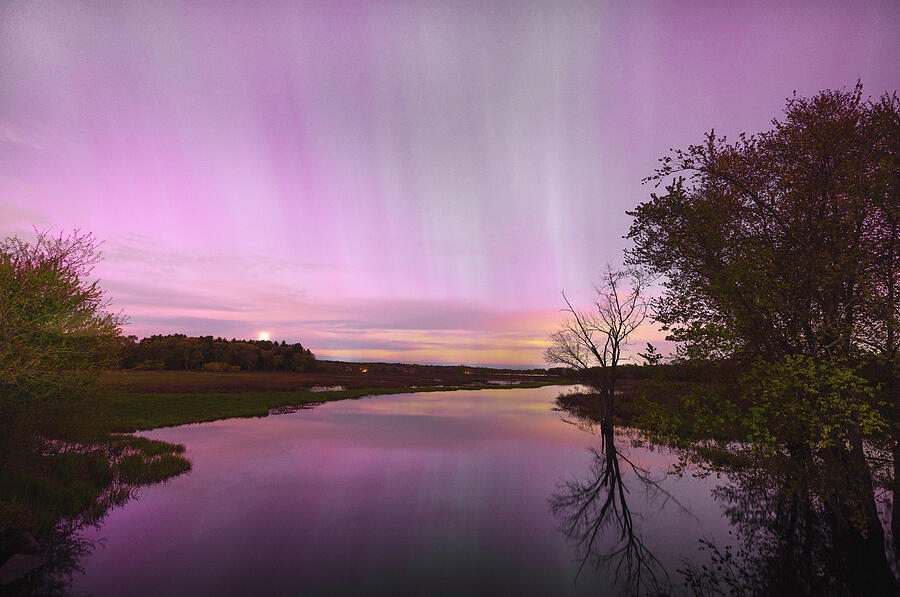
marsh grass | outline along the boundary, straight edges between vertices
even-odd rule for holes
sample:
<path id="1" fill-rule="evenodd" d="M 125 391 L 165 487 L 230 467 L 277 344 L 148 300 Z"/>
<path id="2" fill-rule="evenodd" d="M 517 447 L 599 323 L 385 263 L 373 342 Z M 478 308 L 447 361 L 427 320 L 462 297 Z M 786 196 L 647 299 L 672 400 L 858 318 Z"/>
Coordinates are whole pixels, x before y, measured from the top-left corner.
<path id="1" fill-rule="evenodd" d="M 111 433 L 131 433 L 136 431 L 232 418 L 265 417 L 271 410 L 282 407 L 360 398 L 368 396 L 404 393 L 491 389 L 498 391 L 511 388 L 532 388 L 547 385 L 547 382 L 527 382 L 515 385 L 475 384 L 460 386 L 444 386 L 347 389 L 329 392 L 314 392 L 307 390 L 277 391 L 254 391 L 223 393 L 209 392 L 147 393 L 106 392 L 81 401 L 55 405 L 44 410 L 39 418 L 44 432 L 52 437 L 64 437 L 73 441 L 94 441 Z"/>
<path id="2" fill-rule="evenodd" d="M 89 551 L 87 544 L 79 540 L 76 531 L 86 525 L 99 523 L 110 509 L 122 505 L 133 497 L 137 487 L 166 480 L 190 470 L 191 464 L 184 456 L 185 447 L 137 436 L 107 433 L 93 410 L 86 410 L 79 416 L 63 412 L 52 413 L 45 404 L 41 412 L 24 412 L 22 417 L 6 417 L 0 423 L 0 566 L 17 552 L 46 557 L 46 564 L 1 589 L 12 594 L 64 594 L 67 583 L 78 570 L 78 555 Z M 71 405 L 62 403 L 57 406 L 63 411 Z M 78 433 L 56 433 L 72 429 Z"/>
<path id="3" fill-rule="evenodd" d="M 191 464 L 183 455 L 185 447 L 134 436 L 110 435 L 96 443 L 70 443 L 57 440 L 43 442 L 40 450 L 25 449 L 35 444 L 24 442 L 15 450 L 4 447 L 3 467 L 0 471 L 0 566 L 18 552 L 45 557 L 45 564 L 0 588 L 2 594 L 68 594 L 69 583 L 80 569 L 79 558 L 91 551 L 91 543 L 81 539 L 77 531 L 86 525 L 98 524 L 112 508 L 123 505 L 134 496 L 137 487 L 165 481 L 190 470 Z M 10 441 L 7 435 L 2 443 Z"/>
<path id="4" fill-rule="evenodd" d="M 184 446 L 131 436 L 110 435 L 105 440 L 88 444 L 75 444 L 56 442 L 46 442 L 41 450 L 21 449 L 7 455 L 0 477 L 0 529 L 31 532 L 36 538 L 49 532 L 62 520 L 76 520 L 89 523 L 99 520 L 109 508 L 127 501 L 137 486 L 166 480 L 190 470 L 190 462 L 183 456 Z M 0 551 L 12 549 L 0 545 Z"/>
<path id="5" fill-rule="evenodd" d="M 124 483 L 136 485 L 147 485 L 160 482 L 171 478 L 189 470 L 191 464 L 183 457 L 172 454 L 165 454 L 150 458 L 140 454 L 132 454 L 122 459 L 119 463 L 119 477 Z"/>

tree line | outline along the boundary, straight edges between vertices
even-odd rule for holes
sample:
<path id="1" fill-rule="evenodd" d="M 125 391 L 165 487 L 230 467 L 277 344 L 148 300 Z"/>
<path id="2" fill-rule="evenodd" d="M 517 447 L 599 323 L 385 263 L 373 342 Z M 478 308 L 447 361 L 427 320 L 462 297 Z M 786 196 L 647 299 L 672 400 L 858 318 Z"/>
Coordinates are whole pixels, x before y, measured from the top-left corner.
<path id="1" fill-rule="evenodd" d="M 299 343 L 288 344 L 284 341 L 252 340 L 240 340 L 209 336 L 192 337 L 182 334 L 155 335 L 138 340 L 135 336 L 129 336 L 123 340 L 121 365 L 126 368 L 170 370 L 221 371 L 311 371 L 316 370 L 317 362 L 312 352 Z"/>

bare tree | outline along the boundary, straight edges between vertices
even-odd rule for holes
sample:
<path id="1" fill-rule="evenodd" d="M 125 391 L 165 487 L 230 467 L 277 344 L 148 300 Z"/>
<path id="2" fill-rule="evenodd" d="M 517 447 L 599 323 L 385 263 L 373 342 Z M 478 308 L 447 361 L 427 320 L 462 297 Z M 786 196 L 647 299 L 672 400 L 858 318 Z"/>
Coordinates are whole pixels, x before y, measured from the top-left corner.
<path id="1" fill-rule="evenodd" d="M 545 361 L 550 364 L 571 367 L 580 373 L 585 384 L 598 394 L 603 403 L 601 427 L 611 426 L 617 403 L 615 392 L 619 365 L 630 336 L 648 317 L 648 306 L 644 294 L 652 281 L 642 269 L 616 269 L 608 263 L 600 281 L 594 288 L 596 295 L 593 307 L 590 311 L 580 311 L 573 306 L 563 291 L 562 295 L 567 307 L 562 310 L 570 316 L 560 329 L 550 336 L 552 343 L 545 353 Z"/>

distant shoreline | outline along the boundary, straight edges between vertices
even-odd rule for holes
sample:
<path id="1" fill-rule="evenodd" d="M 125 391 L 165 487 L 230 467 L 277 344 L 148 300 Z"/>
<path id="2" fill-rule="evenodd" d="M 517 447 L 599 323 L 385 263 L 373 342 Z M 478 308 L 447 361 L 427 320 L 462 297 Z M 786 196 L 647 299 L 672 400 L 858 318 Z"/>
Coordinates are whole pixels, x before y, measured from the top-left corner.
<path id="1" fill-rule="evenodd" d="M 232 418 L 265 417 L 274 409 L 376 395 L 423 392 L 492 389 L 532 388 L 547 385 L 567 385 L 576 382 L 565 377 L 547 375 L 540 379 L 523 375 L 502 378 L 515 383 L 496 383 L 497 377 L 473 375 L 462 372 L 454 376 L 435 377 L 426 375 L 384 376 L 359 372 L 323 373 L 256 372 L 214 373 L 210 372 L 125 370 L 103 372 L 97 392 L 82 398 L 50 404 L 41 409 L 40 417 L 48 435 L 74 441 L 97 441 L 109 435 Z M 84 417 L 83 412 L 92 412 L 94 416 Z M 320 391 L 340 386 L 340 390 Z"/>
<path id="2" fill-rule="evenodd" d="M 100 376 L 100 386 L 114 392 L 135 393 L 169 393 L 219 392 L 228 393 L 255 391 L 297 391 L 319 386 L 341 386 L 348 389 L 375 388 L 413 388 L 429 386 L 463 386 L 475 384 L 487 384 L 494 381 L 564 383 L 573 381 L 565 376 L 527 371 L 495 369 L 459 366 L 437 366 L 366 363 L 325 362 L 326 366 L 317 371 L 305 372 L 261 371 L 231 372 L 208 372 L 176 370 L 146 370 L 128 369 L 103 372 Z"/>

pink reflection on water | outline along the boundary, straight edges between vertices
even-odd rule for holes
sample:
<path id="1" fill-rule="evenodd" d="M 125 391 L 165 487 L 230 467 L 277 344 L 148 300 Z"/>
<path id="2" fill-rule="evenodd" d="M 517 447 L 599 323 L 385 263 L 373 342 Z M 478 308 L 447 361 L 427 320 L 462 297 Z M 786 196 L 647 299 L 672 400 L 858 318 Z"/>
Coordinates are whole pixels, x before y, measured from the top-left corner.
<path id="1" fill-rule="evenodd" d="M 86 572 L 73 588 L 104 594 L 240 594 L 254 591 L 319 594 L 393 594 L 399 591 L 554 594 L 609 588 L 603 575 L 589 576 L 575 588 L 573 555 L 548 507 L 548 498 L 563 479 L 584 475 L 591 459 L 586 447 L 597 445 L 597 437 L 566 423 L 552 410 L 559 387 L 395 395 L 329 403 L 310 410 L 258 419 L 238 419 L 152 431 L 150 437 L 185 444 L 194 470 L 165 484 L 146 488 L 140 498 L 111 513 L 98 530 L 86 533 L 90 539 L 106 538 L 106 543 L 83 562 Z M 677 554 L 696 549 L 696 537 L 722 528 L 716 516 L 702 522 L 664 512 L 637 493 L 634 507 L 648 516 L 663 557 L 677 563 Z M 682 501 L 709 509 L 709 486 L 673 483 Z M 630 453 L 649 466 L 666 466 L 672 458 L 639 450 Z"/>

